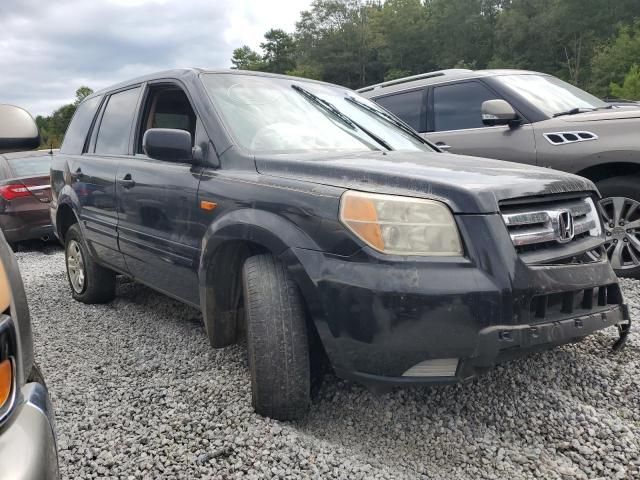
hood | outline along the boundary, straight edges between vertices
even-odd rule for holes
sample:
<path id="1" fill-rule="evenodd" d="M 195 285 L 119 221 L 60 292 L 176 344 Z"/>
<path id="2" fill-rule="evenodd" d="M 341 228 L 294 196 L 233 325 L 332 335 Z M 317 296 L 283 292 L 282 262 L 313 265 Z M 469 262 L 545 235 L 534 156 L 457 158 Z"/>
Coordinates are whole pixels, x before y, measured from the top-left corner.
<path id="1" fill-rule="evenodd" d="M 590 122 L 614 120 L 623 120 L 627 119 L 640 118 L 640 107 L 632 107 L 616 107 L 606 110 L 599 110 L 572 115 L 568 115 L 560 117 L 558 119 L 568 123 L 575 123 Z"/>
<path id="2" fill-rule="evenodd" d="M 330 154 L 294 154 L 263 156 L 256 158 L 257 169 L 262 174 L 364 191 L 412 196 L 439 200 L 447 204 L 455 213 L 491 213 L 499 211 L 498 202 L 506 199 L 582 191 L 596 191 L 595 187 L 589 180 L 554 170 L 483 158 L 457 155 L 449 153 L 405 152 L 374 152 Z"/>

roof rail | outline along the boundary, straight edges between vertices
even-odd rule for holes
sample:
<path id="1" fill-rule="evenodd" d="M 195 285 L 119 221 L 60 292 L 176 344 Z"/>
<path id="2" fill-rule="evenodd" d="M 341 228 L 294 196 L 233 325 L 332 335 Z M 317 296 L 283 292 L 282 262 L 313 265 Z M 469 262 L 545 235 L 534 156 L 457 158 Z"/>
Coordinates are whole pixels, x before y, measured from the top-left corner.
<path id="1" fill-rule="evenodd" d="M 472 72 L 472 70 L 466 69 L 447 69 L 443 70 L 425 73 L 402 78 L 388 81 L 366 87 L 356 90 L 357 92 L 362 93 L 376 89 L 404 83 L 448 75 L 454 73 L 465 73 Z"/>

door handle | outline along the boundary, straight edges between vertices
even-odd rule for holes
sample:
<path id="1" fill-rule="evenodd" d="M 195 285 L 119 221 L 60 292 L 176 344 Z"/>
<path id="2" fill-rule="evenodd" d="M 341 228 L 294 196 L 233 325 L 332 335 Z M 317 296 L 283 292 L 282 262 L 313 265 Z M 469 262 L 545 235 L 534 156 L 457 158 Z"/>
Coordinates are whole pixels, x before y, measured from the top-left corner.
<path id="1" fill-rule="evenodd" d="M 436 145 L 440 150 L 447 151 L 452 148 L 452 147 L 444 142 L 437 142 Z"/>
<path id="2" fill-rule="evenodd" d="M 84 176 L 80 167 L 78 167 L 75 172 L 71 172 L 70 175 L 73 180 L 78 180 L 82 178 Z"/>
<path id="3" fill-rule="evenodd" d="M 128 189 L 134 187 L 136 183 L 132 178 L 131 174 L 127 173 L 123 178 L 119 180 L 119 183 L 124 187 L 122 188 Z"/>

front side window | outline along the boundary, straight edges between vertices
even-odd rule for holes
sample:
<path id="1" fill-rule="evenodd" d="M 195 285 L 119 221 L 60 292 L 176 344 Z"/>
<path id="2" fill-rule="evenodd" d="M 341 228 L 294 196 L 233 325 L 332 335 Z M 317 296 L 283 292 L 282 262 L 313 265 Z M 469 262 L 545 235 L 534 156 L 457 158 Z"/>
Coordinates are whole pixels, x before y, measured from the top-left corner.
<path id="1" fill-rule="evenodd" d="M 61 152 L 67 154 L 79 154 L 83 153 L 84 148 L 87 136 L 96 113 L 100 104 L 102 97 L 98 96 L 87 99 L 79 105 L 65 134 L 63 143 L 61 147 Z"/>
<path id="2" fill-rule="evenodd" d="M 234 138 L 240 146 L 253 153 L 286 153 L 316 151 L 407 150 L 412 151 L 432 151 L 431 147 L 395 117 L 372 102 L 345 88 L 300 80 L 253 75 L 204 73 L 202 79 L 211 100 Z"/>
<path id="3" fill-rule="evenodd" d="M 396 115 L 417 131 L 426 131 L 421 121 L 421 116 L 423 100 L 423 89 L 395 94 L 377 98 L 376 102 Z"/>
<path id="4" fill-rule="evenodd" d="M 530 74 L 509 74 L 496 77 L 498 81 L 516 94 L 521 96 L 530 103 L 534 105 L 550 117 L 565 113 L 578 113 L 582 110 L 591 110 L 609 108 L 608 104 L 594 96 L 576 87 L 553 76 Z"/>
<path id="5" fill-rule="evenodd" d="M 195 139 L 196 123 L 196 116 L 188 98 L 184 91 L 176 87 L 159 87 L 151 90 L 145 105 L 145 114 L 142 121 L 137 150 L 138 153 L 143 153 L 142 141 L 144 133 L 149 129 L 154 128 L 163 128 L 184 130 L 190 132 L 192 139 L 192 143 Z"/>
<path id="6" fill-rule="evenodd" d="M 499 98 L 490 89 L 480 82 L 474 81 L 440 86 L 434 89 L 433 111 L 434 117 L 434 131 L 445 131 L 476 128 L 481 128 L 485 126 L 482 121 L 481 105 L 485 101 Z"/>
<path id="7" fill-rule="evenodd" d="M 100 125 L 96 140 L 95 153 L 103 154 L 124 155 L 128 153 L 129 142 L 132 124 L 140 91 L 140 86 L 111 95 L 106 106 Z"/>

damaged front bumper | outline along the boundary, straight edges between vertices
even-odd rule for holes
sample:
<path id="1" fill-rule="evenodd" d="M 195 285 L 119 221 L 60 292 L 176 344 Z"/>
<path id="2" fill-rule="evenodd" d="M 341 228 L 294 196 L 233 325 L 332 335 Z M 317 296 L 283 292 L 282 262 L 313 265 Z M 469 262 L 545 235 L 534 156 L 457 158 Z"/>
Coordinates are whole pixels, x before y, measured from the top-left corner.
<path id="1" fill-rule="evenodd" d="M 467 247 L 467 256 L 455 258 L 390 257 L 365 248 L 349 258 L 303 249 L 289 249 L 281 257 L 300 287 L 324 348 L 335 371 L 341 377 L 375 385 L 450 383 L 468 380 L 501 362 L 524 354 L 573 342 L 602 329 L 617 326 L 620 336 L 613 348 L 619 349 L 623 346 L 630 327 L 630 318 L 616 276 L 607 260 L 578 264 L 546 265 L 527 265 L 515 251 L 501 219 L 496 215 L 470 215 L 457 217 L 460 229 L 475 242 Z"/>

